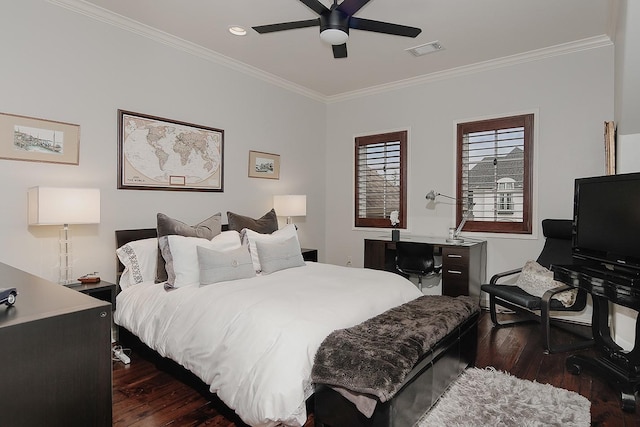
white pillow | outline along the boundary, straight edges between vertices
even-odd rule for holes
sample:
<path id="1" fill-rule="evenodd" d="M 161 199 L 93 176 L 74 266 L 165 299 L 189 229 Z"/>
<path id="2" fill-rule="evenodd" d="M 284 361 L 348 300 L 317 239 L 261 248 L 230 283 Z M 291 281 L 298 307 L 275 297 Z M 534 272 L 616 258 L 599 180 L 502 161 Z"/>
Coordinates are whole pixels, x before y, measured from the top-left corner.
<path id="1" fill-rule="evenodd" d="M 298 240 L 294 236 L 283 241 L 267 242 L 258 240 L 256 243 L 257 251 L 259 256 L 262 274 L 269 274 L 281 270 L 295 267 L 306 266 L 303 258 Z"/>
<path id="2" fill-rule="evenodd" d="M 194 237 L 187 237 L 176 235 L 163 236 L 159 238 L 159 243 L 163 258 L 165 259 L 168 278 L 167 283 L 168 287 L 176 288 L 200 283 L 200 273 L 196 246 L 201 246 L 205 248 L 220 251 L 226 251 L 236 249 L 241 247 L 240 235 L 237 231 L 231 230 L 220 233 L 210 240 Z"/>
<path id="3" fill-rule="evenodd" d="M 116 250 L 116 253 L 120 261 L 125 267 L 119 280 L 119 287 L 123 290 L 132 285 L 155 279 L 158 249 L 158 238 L 148 238 L 127 243 Z"/>
<path id="4" fill-rule="evenodd" d="M 284 241 L 295 236 L 295 240 L 299 245 L 296 228 L 294 224 L 290 224 L 270 234 L 261 234 L 246 228 L 242 230 L 243 236 L 243 244 L 248 245 L 255 271 L 258 273 L 261 271 L 261 267 L 258 253 L 256 245 L 257 241 L 271 243 Z"/>
<path id="5" fill-rule="evenodd" d="M 198 246 L 197 249 L 200 277 L 200 285 L 210 285 L 218 282 L 235 280 L 254 277 L 256 276 L 250 255 L 245 247 L 240 246 L 236 249 L 225 251 L 218 251 Z"/>

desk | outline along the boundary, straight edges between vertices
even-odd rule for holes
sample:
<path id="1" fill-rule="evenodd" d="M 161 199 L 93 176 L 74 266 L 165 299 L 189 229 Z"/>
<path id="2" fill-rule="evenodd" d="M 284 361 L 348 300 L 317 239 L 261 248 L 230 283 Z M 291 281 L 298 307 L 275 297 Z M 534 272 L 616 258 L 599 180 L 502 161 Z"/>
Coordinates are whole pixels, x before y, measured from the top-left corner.
<path id="1" fill-rule="evenodd" d="M 578 354 L 568 357 L 566 361 L 567 370 L 573 374 L 579 375 L 583 367 L 588 368 L 600 375 L 620 392 L 622 409 L 629 412 L 634 412 L 636 406 L 635 393 L 640 391 L 640 314 L 636 321 L 636 335 L 634 347 L 630 352 L 624 351 L 612 338 L 608 321 L 609 317 L 609 302 L 627 307 L 640 312 L 640 288 L 633 285 L 633 277 L 626 277 L 622 274 L 615 276 L 605 269 L 598 269 L 581 266 L 567 266 L 555 265 L 551 268 L 554 273 L 554 279 L 577 288 L 583 289 L 591 294 L 593 302 L 592 329 L 595 345 L 601 356 L 594 358 Z"/>
<path id="2" fill-rule="evenodd" d="M 447 243 L 445 237 L 411 236 L 402 238 L 401 241 L 428 243 L 434 245 L 434 254 L 442 256 L 442 294 L 450 296 L 467 295 L 476 296 L 480 301 L 480 285 L 486 282 L 486 241 L 476 241 L 459 244 Z M 364 267 L 369 268 L 397 272 L 395 268 L 395 242 L 389 238 L 382 237 L 375 239 L 364 239 Z"/>

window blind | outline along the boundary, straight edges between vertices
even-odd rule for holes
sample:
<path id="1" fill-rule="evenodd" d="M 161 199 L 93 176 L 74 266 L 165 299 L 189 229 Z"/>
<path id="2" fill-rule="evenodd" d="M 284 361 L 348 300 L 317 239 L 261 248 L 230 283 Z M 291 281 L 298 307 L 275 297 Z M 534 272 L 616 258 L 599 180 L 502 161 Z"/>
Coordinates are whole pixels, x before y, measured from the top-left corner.
<path id="1" fill-rule="evenodd" d="M 458 196 L 462 201 L 459 216 L 466 217 L 471 225 L 465 229 L 480 231 L 526 232 L 530 218 L 530 155 L 533 115 L 526 115 L 458 125 L 462 140 L 459 146 Z M 493 228 L 487 223 L 501 223 Z M 477 223 L 488 224 L 483 226 Z"/>
<path id="2" fill-rule="evenodd" d="M 356 226 L 367 226 L 386 227 L 390 226 L 389 218 L 391 211 L 398 211 L 402 220 L 405 209 L 404 204 L 404 153 L 406 145 L 406 132 L 396 132 L 394 133 L 356 138 Z"/>

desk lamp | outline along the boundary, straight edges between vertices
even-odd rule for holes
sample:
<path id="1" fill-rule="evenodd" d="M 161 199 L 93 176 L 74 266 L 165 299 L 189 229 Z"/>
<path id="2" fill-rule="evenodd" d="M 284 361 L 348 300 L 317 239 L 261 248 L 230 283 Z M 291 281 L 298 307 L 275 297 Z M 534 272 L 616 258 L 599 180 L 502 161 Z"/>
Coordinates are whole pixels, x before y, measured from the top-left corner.
<path id="1" fill-rule="evenodd" d="M 61 225 L 59 241 L 60 262 L 59 267 L 59 284 L 66 285 L 72 284 L 76 281 L 72 277 L 72 251 L 71 236 L 69 224 L 96 224 L 100 222 L 100 190 L 89 188 L 65 188 L 43 187 L 28 188 L 28 225 Z"/>
<path id="2" fill-rule="evenodd" d="M 463 216 L 462 220 L 455 230 L 450 234 L 446 240 L 447 243 L 460 244 L 464 243 L 464 238 L 460 237 L 460 233 L 462 229 L 468 218 L 470 211 L 467 209 Z M 427 200 L 435 201 L 438 196 L 446 197 L 453 200 L 458 203 L 457 199 L 451 196 L 436 192 L 432 189 L 426 196 Z"/>

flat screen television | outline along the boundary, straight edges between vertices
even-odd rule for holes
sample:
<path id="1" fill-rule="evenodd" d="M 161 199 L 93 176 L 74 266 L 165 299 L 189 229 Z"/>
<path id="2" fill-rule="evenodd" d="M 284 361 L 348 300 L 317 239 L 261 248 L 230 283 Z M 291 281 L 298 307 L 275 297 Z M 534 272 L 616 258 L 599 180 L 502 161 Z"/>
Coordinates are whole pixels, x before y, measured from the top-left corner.
<path id="1" fill-rule="evenodd" d="M 575 179 L 573 231 L 573 255 L 578 259 L 607 264 L 621 271 L 640 274 L 640 173 L 633 173 Z"/>

